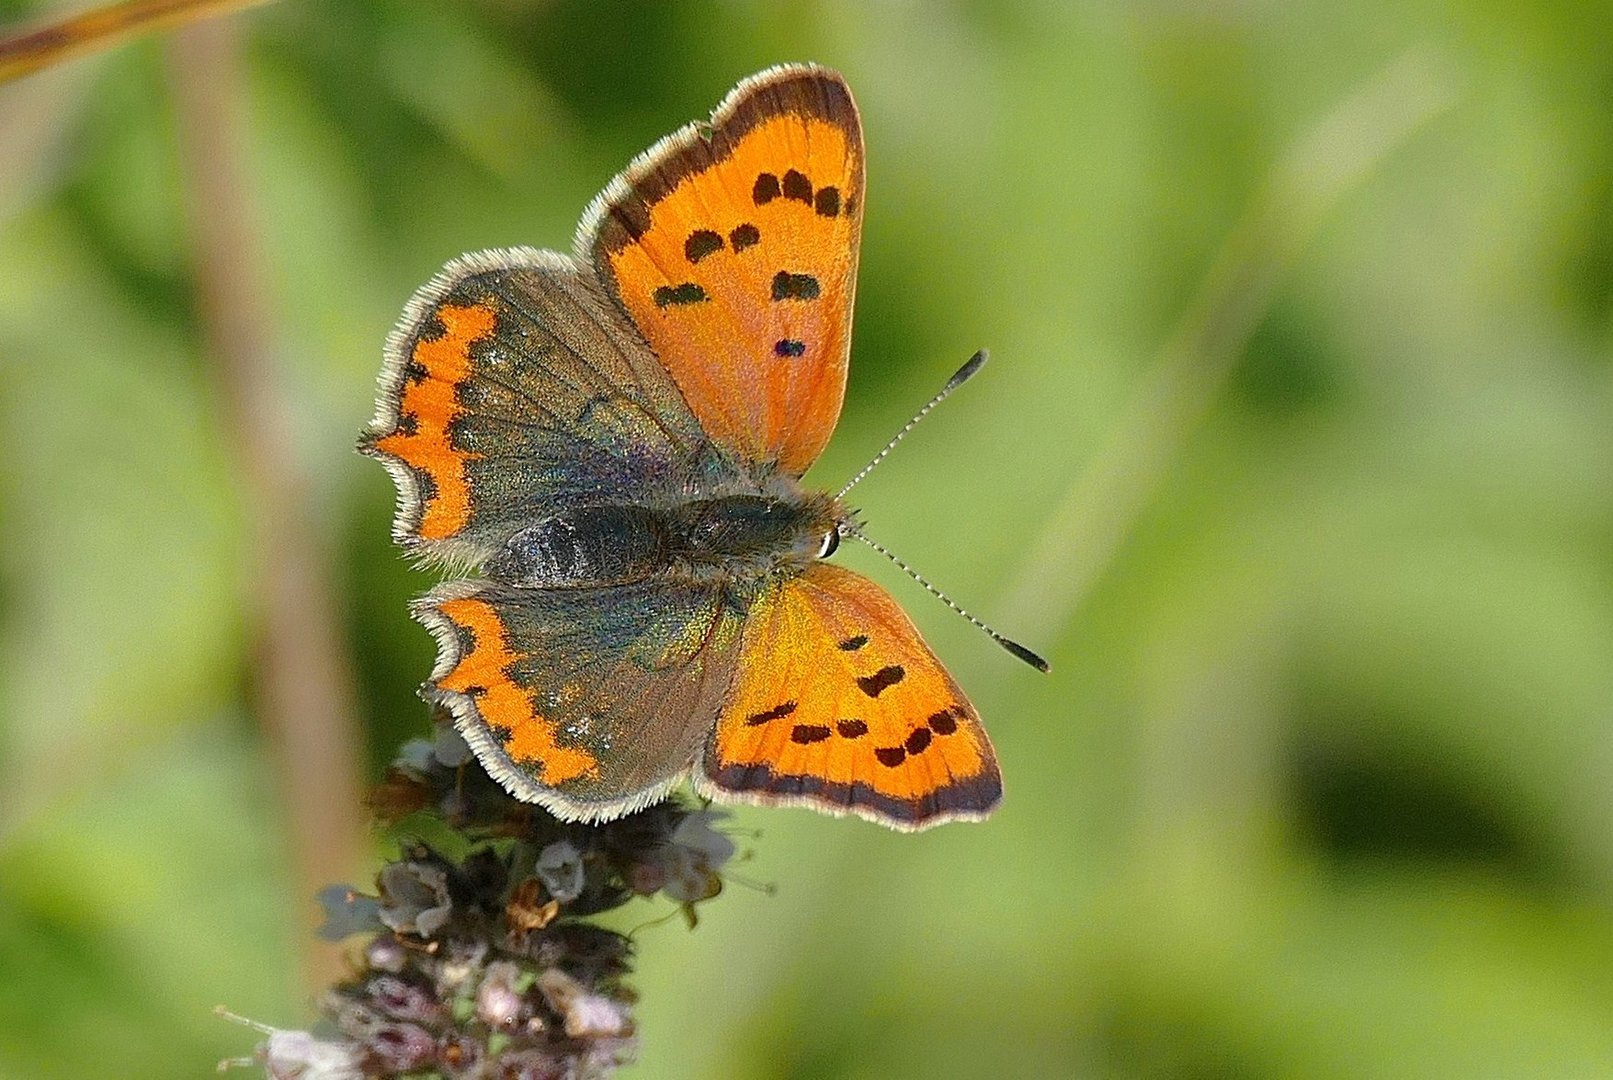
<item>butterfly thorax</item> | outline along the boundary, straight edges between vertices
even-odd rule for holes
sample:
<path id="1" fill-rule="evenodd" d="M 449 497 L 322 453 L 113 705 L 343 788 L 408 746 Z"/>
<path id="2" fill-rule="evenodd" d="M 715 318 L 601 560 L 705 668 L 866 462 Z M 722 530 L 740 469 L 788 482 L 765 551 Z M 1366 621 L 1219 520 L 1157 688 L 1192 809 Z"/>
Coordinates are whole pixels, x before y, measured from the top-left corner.
<path id="1" fill-rule="evenodd" d="M 827 494 L 786 491 L 780 494 L 736 494 L 663 505 L 607 504 L 569 509 L 544 518 L 515 534 L 483 568 L 489 578 L 512 585 L 547 588 L 586 585 L 623 584 L 658 577 L 753 577 L 807 564 L 834 551 L 845 514 Z"/>

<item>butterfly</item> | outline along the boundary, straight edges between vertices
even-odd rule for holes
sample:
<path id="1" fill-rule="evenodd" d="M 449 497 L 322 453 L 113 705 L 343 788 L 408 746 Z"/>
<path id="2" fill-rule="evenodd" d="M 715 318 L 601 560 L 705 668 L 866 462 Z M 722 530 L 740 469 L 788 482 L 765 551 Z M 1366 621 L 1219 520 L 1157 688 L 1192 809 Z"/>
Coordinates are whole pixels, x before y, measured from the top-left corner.
<path id="1" fill-rule="evenodd" d="M 471 574 L 430 591 L 411 610 L 435 637 L 439 655 L 422 695 L 447 710 L 483 765 L 512 794 L 567 820 L 604 822 L 658 801 L 687 778 L 703 797 L 856 815 L 902 830 L 986 817 L 1001 800 L 1000 766 L 975 709 L 896 603 L 874 582 L 825 560 L 857 523 L 837 496 L 804 490 L 799 480 L 830 440 L 844 396 L 864 197 L 864 147 L 858 111 L 843 77 L 817 65 L 785 65 L 742 80 L 705 123 L 686 126 L 643 153 L 586 208 L 570 255 L 524 247 L 459 256 L 414 295 L 387 342 L 376 414 L 359 448 L 387 466 L 398 491 L 393 537 L 412 553 Z"/>

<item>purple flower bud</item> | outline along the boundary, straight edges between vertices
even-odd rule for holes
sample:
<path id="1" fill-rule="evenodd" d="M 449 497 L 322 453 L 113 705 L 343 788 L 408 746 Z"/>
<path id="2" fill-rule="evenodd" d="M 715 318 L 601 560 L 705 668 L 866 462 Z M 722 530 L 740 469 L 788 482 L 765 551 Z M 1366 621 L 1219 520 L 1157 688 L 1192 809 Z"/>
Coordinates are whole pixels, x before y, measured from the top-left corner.
<path id="1" fill-rule="evenodd" d="M 440 1038 L 437 1053 L 437 1059 L 451 1077 L 480 1077 L 486 1074 L 478 1070 L 484 1058 L 484 1048 L 482 1043 L 472 1036 L 452 1031 Z"/>
<path id="2" fill-rule="evenodd" d="M 629 867 L 626 875 L 628 887 L 635 893 L 642 896 L 649 896 L 661 890 L 667 882 L 667 871 L 661 860 L 635 863 Z"/>
<path id="3" fill-rule="evenodd" d="M 403 970 L 408 960 L 408 951 L 398 939 L 390 934 L 382 934 L 371 941 L 365 948 L 365 959 L 370 968 L 395 974 Z"/>
<path id="4" fill-rule="evenodd" d="M 522 994 L 515 989 L 516 980 L 520 977 L 520 970 L 513 962 L 501 961 L 488 966 L 486 975 L 477 992 L 476 1009 L 478 1018 L 494 1030 L 510 1031 L 517 1027 L 525 1004 Z"/>
<path id="5" fill-rule="evenodd" d="M 366 1003 L 346 996 L 344 992 L 332 992 L 326 995 L 325 1011 L 344 1034 L 361 1041 L 370 1038 L 384 1023 L 384 1017 Z"/>
<path id="6" fill-rule="evenodd" d="M 442 1007 L 432 991 L 391 975 L 381 975 L 370 980 L 367 986 L 370 1001 L 374 1007 L 394 1019 L 432 1023 L 442 1016 Z"/>
<path id="7" fill-rule="evenodd" d="M 385 1068 L 395 1072 L 406 1072 L 422 1068 L 436 1061 L 437 1042 L 428 1031 L 416 1025 L 396 1023 L 383 1025 L 366 1041 L 370 1057 Z"/>
<path id="8" fill-rule="evenodd" d="M 502 1075 L 514 1080 L 567 1080 L 573 1073 L 567 1060 L 539 1050 L 524 1050 L 504 1054 L 501 1058 Z"/>
<path id="9" fill-rule="evenodd" d="M 557 968 L 550 968 L 538 976 L 538 988 L 563 1020 L 566 1034 L 573 1038 L 620 1037 L 631 1034 L 634 1027 L 626 1004 L 589 991 L 578 981 Z"/>
<path id="10" fill-rule="evenodd" d="M 272 1080 L 363 1080 L 361 1049 L 356 1044 L 317 1039 L 306 1031 L 274 1030 L 260 1051 L 266 1072 Z"/>

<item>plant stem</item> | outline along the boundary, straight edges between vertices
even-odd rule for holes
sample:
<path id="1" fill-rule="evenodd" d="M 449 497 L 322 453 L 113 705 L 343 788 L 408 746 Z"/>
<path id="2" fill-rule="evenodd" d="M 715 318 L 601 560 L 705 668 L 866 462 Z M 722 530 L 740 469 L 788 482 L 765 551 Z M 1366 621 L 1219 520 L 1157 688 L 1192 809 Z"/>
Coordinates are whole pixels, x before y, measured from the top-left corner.
<path id="1" fill-rule="evenodd" d="M 85 54 L 110 48 L 135 36 L 262 4 L 270 0 L 129 0 L 123 3 L 105 5 L 41 28 L 0 39 L 0 84 Z"/>
<path id="2" fill-rule="evenodd" d="M 299 466 L 262 283 L 253 204 L 242 165 L 237 27 L 221 21 L 188 28 L 172 38 L 170 55 L 184 179 L 183 198 L 192 236 L 195 284 L 211 371 L 237 457 L 247 498 L 257 597 L 256 711 L 278 758 L 281 791 L 297 865 L 297 897 L 306 900 L 307 929 L 317 921 L 311 898 L 328 882 L 349 879 L 360 864 L 366 835 L 359 781 L 360 761 L 353 678 L 325 544 L 309 514 L 306 477 Z M 323 986 L 336 974 L 338 957 L 329 949 L 309 957 L 310 986 Z"/>

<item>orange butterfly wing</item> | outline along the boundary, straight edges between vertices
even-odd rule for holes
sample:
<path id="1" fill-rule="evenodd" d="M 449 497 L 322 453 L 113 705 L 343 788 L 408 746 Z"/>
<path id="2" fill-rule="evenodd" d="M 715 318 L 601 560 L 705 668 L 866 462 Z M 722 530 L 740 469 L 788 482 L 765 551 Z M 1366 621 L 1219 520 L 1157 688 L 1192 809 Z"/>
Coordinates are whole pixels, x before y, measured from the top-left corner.
<path id="1" fill-rule="evenodd" d="M 606 189 L 585 214 L 577 242 L 579 258 L 590 259 L 672 376 L 713 442 L 743 462 L 800 477 L 821 452 L 838 420 L 845 385 L 864 194 L 864 150 L 858 114 L 849 90 L 839 74 L 813 66 L 788 66 L 769 70 L 740 83 L 705 125 L 691 125 L 655 144 Z"/>
<path id="2" fill-rule="evenodd" d="M 980 820 L 1001 801 L 1001 779 L 994 752 L 975 710 L 899 606 L 875 583 L 843 568 L 820 562 L 758 599 L 745 622 L 734 682 L 696 777 L 697 788 L 715 799 L 801 805 L 836 814 L 853 814 L 902 830 L 916 830 L 950 820 Z"/>

